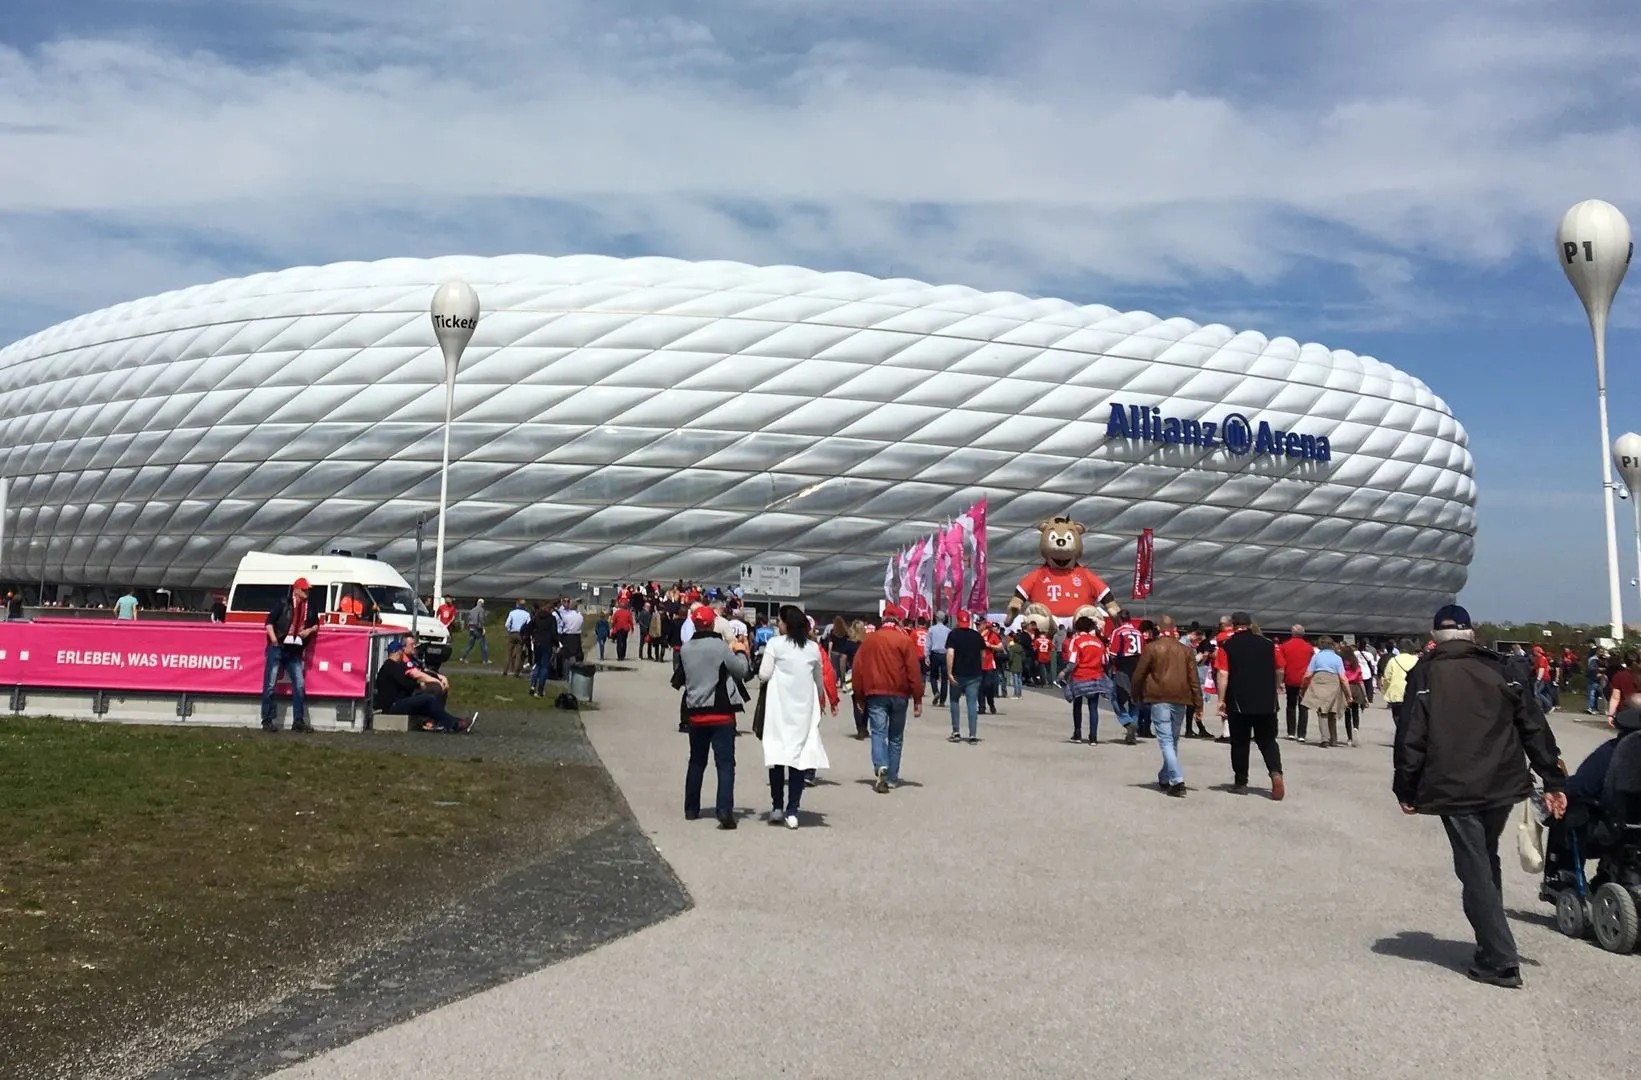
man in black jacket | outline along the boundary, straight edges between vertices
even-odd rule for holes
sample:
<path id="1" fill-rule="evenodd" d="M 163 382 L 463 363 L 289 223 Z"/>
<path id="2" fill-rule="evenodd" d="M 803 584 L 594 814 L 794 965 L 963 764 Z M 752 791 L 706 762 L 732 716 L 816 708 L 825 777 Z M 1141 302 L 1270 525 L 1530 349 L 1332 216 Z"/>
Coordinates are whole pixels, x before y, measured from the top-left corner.
<path id="1" fill-rule="evenodd" d="M 406 662 L 404 642 L 394 638 L 386 644 L 384 661 L 378 670 L 375 682 L 374 706 L 378 712 L 405 715 L 411 718 L 412 729 L 469 732 L 476 722 L 477 712 L 464 720 L 450 713 L 441 706 L 433 690 L 438 685 L 433 677 Z"/>
<path id="2" fill-rule="evenodd" d="M 309 581 L 299 577 L 293 584 L 288 595 L 269 613 L 265 623 L 266 642 L 261 718 L 263 731 L 278 731 L 279 727 L 273 694 L 282 671 L 292 686 L 292 732 L 309 732 L 313 730 L 306 718 L 304 652 L 317 632 L 320 605 L 309 601 Z"/>
<path id="3" fill-rule="evenodd" d="M 1470 617 L 1464 608 L 1452 604 L 1437 611 L 1434 622 L 1435 647 L 1409 672 L 1401 726 L 1395 740 L 1393 789 L 1404 813 L 1440 815 L 1453 852 L 1455 875 L 1461 880 L 1464 910 L 1476 936 L 1477 948 L 1469 978 L 1509 989 L 1522 986 L 1515 942 L 1504 911 L 1498 844 L 1515 805 L 1528 798 L 1534 785 L 1527 764 L 1544 779 L 1546 805 L 1557 819 L 1565 813 L 1564 774 L 1555 740 L 1531 688 L 1509 678 L 1504 658 L 1475 644 Z"/>

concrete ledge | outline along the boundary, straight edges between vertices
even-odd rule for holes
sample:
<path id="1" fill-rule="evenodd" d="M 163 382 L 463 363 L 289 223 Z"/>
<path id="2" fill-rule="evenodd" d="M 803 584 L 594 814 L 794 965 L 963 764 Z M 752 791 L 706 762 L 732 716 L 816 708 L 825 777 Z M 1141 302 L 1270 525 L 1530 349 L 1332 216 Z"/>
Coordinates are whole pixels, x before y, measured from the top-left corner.
<path id="1" fill-rule="evenodd" d="M 169 724 L 256 728 L 261 726 L 260 698 L 160 693 L 12 688 L 11 715 L 136 724 Z M 314 729 L 328 731 L 364 731 L 365 713 L 362 702 L 355 699 L 307 698 L 307 715 Z M 291 726 L 291 706 L 288 698 L 276 700 L 276 715 L 282 728 Z"/>

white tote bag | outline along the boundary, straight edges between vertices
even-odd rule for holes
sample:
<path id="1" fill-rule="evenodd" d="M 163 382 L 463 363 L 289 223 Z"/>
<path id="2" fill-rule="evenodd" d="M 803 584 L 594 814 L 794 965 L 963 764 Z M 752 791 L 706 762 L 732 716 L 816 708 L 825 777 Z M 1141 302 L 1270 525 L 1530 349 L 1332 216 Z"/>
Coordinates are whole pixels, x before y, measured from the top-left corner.
<path id="1" fill-rule="evenodd" d="M 1529 799 L 1523 803 L 1522 810 L 1517 832 L 1517 843 L 1518 853 L 1523 870 L 1528 873 L 1539 874 L 1543 872 L 1545 857 L 1543 829 L 1536 811 L 1534 799 Z"/>

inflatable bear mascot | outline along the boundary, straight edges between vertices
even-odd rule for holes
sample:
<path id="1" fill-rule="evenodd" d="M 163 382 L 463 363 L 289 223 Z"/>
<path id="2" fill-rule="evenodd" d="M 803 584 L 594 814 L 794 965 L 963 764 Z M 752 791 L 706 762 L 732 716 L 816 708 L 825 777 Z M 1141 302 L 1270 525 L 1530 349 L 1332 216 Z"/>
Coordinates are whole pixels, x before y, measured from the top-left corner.
<path id="1" fill-rule="evenodd" d="M 1109 588 L 1099 576 L 1081 564 L 1085 526 L 1063 515 L 1039 523 L 1039 549 L 1045 563 L 1021 578 L 1007 608 L 1009 624 L 1024 610 L 1026 622 L 1039 622 L 1045 630 L 1051 622 L 1069 626 L 1076 618 L 1087 615 L 1101 621 L 1102 615 L 1115 616 L 1120 609 Z"/>

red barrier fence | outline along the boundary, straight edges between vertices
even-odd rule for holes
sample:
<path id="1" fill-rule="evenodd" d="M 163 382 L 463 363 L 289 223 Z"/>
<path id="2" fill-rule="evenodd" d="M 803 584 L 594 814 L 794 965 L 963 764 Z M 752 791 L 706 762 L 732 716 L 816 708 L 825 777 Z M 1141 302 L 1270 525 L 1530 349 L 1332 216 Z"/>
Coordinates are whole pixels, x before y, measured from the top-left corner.
<path id="1" fill-rule="evenodd" d="M 262 625 L 69 619 L 0 622 L 0 685 L 39 688 L 198 694 L 261 694 L 267 642 Z M 372 631 L 369 627 L 328 626 L 321 628 L 307 652 L 305 668 L 306 694 L 314 698 L 365 698 L 369 681 Z M 288 694 L 288 685 L 281 683 L 280 694 Z"/>

